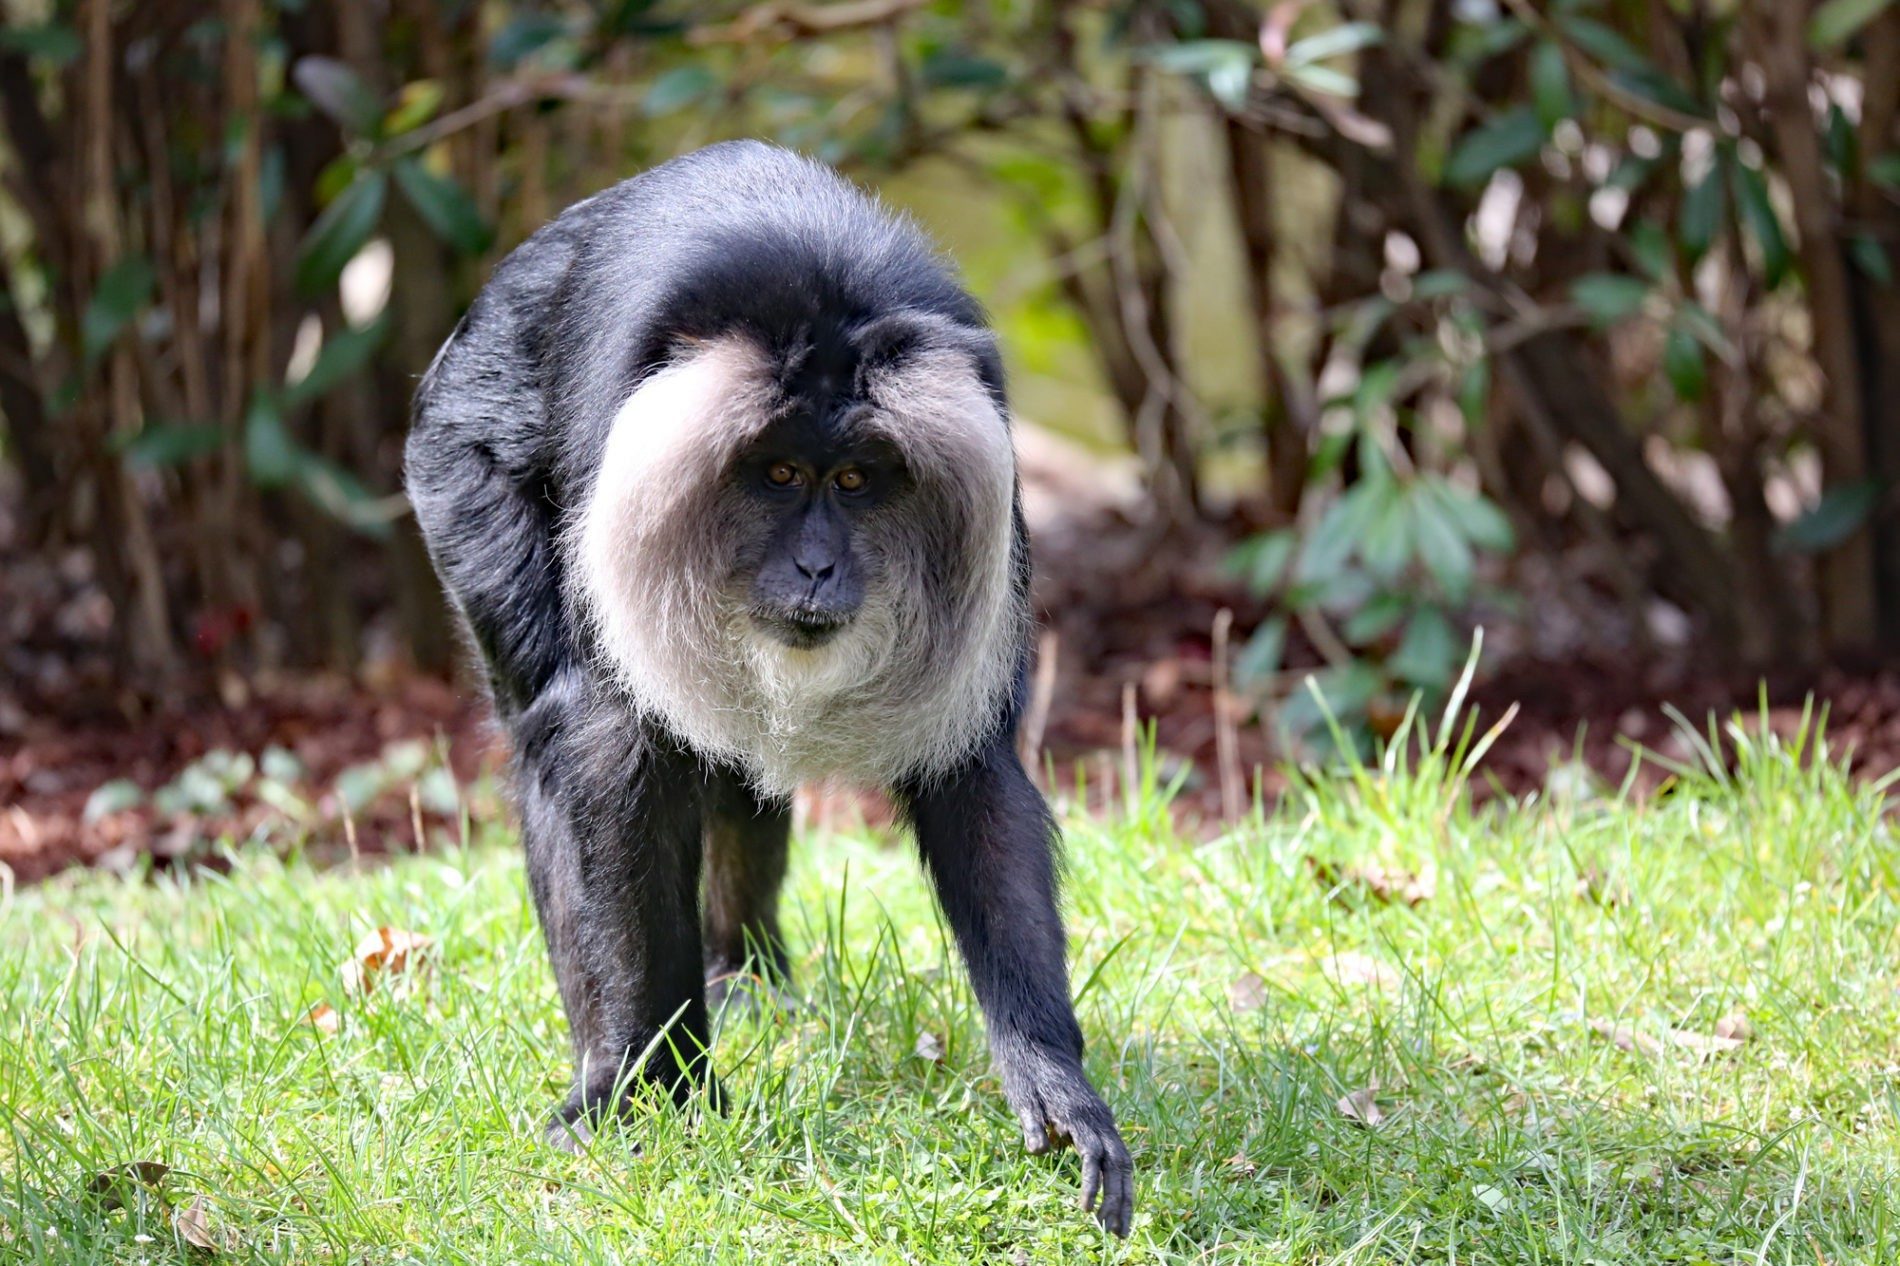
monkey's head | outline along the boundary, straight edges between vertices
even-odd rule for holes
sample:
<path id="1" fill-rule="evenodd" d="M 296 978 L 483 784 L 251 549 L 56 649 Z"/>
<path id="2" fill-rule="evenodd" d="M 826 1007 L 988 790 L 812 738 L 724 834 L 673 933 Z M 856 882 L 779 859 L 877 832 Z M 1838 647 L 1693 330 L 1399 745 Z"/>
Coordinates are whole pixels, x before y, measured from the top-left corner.
<path id="1" fill-rule="evenodd" d="M 772 342 L 738 331 L 676 342 L 663 365 L 642 378 L 615 416 L 591 492 L 574 523 L 570 558 L 599 649 L 636 701 L 693 747 L 745 770 L 762 789 L 783 795 L 803 781 L 831 778 L 884 784 L 945 769 L 996 727 L 1023 648 L 1028 613 L 1015 565 L 1014 460 L 1000 399 L 982 371 L 989 334 L 927 314 L 902 312 L 828 332 Z"/>

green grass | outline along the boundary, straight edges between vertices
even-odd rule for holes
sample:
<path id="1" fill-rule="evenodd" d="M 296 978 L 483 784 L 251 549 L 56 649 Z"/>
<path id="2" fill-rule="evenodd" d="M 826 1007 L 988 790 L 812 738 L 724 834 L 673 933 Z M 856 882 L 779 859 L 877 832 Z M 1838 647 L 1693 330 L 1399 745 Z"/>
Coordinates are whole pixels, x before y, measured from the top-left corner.
<path id="1" fill-rule="evenodd" d="M 1175 837 L 1153 787 L 1117 823 L 1070 821 L 1068 898 L 1073 967 L 1092 1073 L 1120 1116 L 1138 1167 L 1137 1226 L 1126 1245 L 1107 1240 L 1076 1210 L 1076 1161 L 1026 1156 L 985 1061 L 979 1018 L 907 849 L 889 840 L 803 839 L 789 903 L 803 1013 L 731 1019 L 714 1052 L 733 1105 L 723 1118 L 655 1111 L 571 1158 L 536 1142 L 566 1075 L 564 1025 L 508 839 L 347 874 L 246 852 L 230 876 L 124 882 L 94 875 L 14 894 L 0 924 L 0 1260 L 62 1262 L 212 1261 L 181 1242 L 175 1215 L 199 1198 L 221 1260 L 372 1262 L 1165 1260 L 1324 1263 L 1867 1263 L 1900 1261 L 1899 851 L 1879 795 L 1773 741 L 1754 741 L 1733 776 L 1690 774 L 1642 806 L 1603 797 L 1474 808 L 1440 756 L 1304 784 L 1276 813 L 1206 844 Z M 435 936 L 431 966 L 357 999 L 336 971 L 360 935 L 380 924 Z M 1431 874 L 1436 891 L 1414 908 L 1315 879 L 1374 867 Z M 145 1159 L 171 1167 L 156 1190 L 124 1183 L 120 1203 L 87 1193 L 101 1170 Z M 1753 1037 L 1721 1055 L 1650 1041 L 1675 1030 L 1705 1034 L 1741 1012 Z M 1373 1085 L 1384 1121 L 1366 1129 L 1336 1102 Z M 325 1000 L 342 1016 L 334 1035 L 298 1021 Z M 914 1053 L 924 1032 L 944 1040 L 941 1064 Z M 1626 1050 L 1602 1030 L 1644 1034 Z"/>

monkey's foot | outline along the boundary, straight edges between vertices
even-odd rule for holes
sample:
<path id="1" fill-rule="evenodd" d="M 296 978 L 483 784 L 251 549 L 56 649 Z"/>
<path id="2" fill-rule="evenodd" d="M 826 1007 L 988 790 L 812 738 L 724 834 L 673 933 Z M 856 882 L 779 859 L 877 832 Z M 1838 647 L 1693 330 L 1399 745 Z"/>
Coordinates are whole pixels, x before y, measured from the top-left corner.
<path id="1" fill-rule="evenodd" d="M 1083 1161 L 1082 1209 L 1093 1212 L 1099 1224 L 1121 1238 L 1129 1235 L 1134 1205 L 1132 1161 L 1111 1112 L 1088 1081 L 1076 1058 L 1024 1043 L 1013 1048 L 999 1046 L 994 1055 L 1007 1099 L 1017 1115 L 1027 1149 L 1037 1155 L 1073 1145 Z"/>
<path id="2" fill-rule="evenodd" d="M 707 1010 L 717 1023 L 723 1022 L 727 1014 L 751 1016 L 772 1015 L 794 1016 L 802 1010 L 804 1001 L 784 982 L 743 970 L 712 973 L 707 978 Z"/>

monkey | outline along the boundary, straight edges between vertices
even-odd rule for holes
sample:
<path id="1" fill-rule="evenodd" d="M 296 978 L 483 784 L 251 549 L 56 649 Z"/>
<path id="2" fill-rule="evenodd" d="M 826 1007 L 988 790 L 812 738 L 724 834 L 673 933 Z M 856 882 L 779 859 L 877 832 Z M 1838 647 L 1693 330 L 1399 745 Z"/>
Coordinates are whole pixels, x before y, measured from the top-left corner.
<path id="1" fill-rule="evenodd" d="M 795 789 L 810 782 L 883 789 L 904 818 L 983 1012 L 993 1067 L 1031 1153 L 1072 1143 L 1083 1160 L 1082 1207 L 1117 1236 L 1129 1233 L 1133 1166 L 1113 1115 L 1084 1072 L 1059 913 L 1056 821 L 1014 750 L 1031 662 L 1030 564 L 1000 351 L 984 313 L 927 235 L 826 165 L 765 142 L 733 140 L 662 163 L 566 209 L 498 264 L 418 385 L 405 452 L 405 488 L 435 569 L 483 668 L 497 720 L 506 732 L 530 890 L 569 1023 L 575 1082 L 546 1127 L 550 1142 L 573 1148 L 638 1094 L 719 1100 L 709 1056 L 709 982 L 747 966 L 782 986 L 789 970 L 777 917 Z"/>

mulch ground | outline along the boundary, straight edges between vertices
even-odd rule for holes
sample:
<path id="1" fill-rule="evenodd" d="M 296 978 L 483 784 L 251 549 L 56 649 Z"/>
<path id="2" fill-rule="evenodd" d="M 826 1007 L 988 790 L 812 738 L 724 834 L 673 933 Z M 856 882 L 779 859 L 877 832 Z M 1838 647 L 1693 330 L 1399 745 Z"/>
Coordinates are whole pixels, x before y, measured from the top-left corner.
<path id="1" fill-rule="evenodd" d="M 23 560 L 0 558 L 14 593 L 38 597 L 13 607 L 0 654 L 0 879 L 31 883 L 74 864 L 205 863 L 207 840 L 245 840 L 282 824 L 283 806 L 240 786 L 215 808 L 160 809 L 148 794 L 131 806 L 87 806 L 101 784 L 122 778 L 151 793 L 211 753 L 293 753 L 304 807 L 294 836 L 319 857 L 404 850 L 463 827 L 462 817 L 504 814 L 498 800 L 420 801 L 401 777 L 348 812 L 338 782 L 421 743 L 464 787 L 505 760 L 475 689 L 385 667 L 360 677 L 306 675 L 224 680 L 215 692 L 157 707 L 113 696 L 110 673 L 86 635 L 102 618 L 82 568 L 65 561 L 34 573 Z M 1221 610 L 1232 610 L 1237 641 L 1267 613 L 1220 571 L 1218 538 L 1160 539 L 1129 515 L 1127 488 L 1060 451 L 1025 455 L 1025 480 L 1037 543 L 1038 595 L 1053 672 L 1030 727 L 1040 733 L 1039 755 L 1069 788 L 1080 769 L 1092 802 L 1112 799 L 1128 754 L 1129 714 L 1153 730 L 1164 763 L 1189 770 L 1177 808 L 1190 827 L 1219 821 L 1214 626 Z M 1577 775 L 1578 763 L 1612 786 L 1625 780 L 1637 744 L 1682 762 L 1692 750 L 1662 709 L 1666 702 L 1693 719 L 1756 712 L 1760 686 L 1710 671 L 1693 645 L 1638 655 L 1601 631 L 1566 637 L 1554 654 L 1520 628 L 1471 695 L 1483 726 L 1518 708 L 1481 770 L 1479 794 L 1522 794 Z M 1827 708 L 1830 747 L 1872 776 L 1900 767 L 1900 673 L 1889 667 L 1784 674 L 1767 683 L 1771 726 L 1791 733 L 1809 696 Z M 1284 785 L 1271 725 L 1252 717 L 1235 729 L 1238 764 L 1272 798 Z M 821 800 L 800 805 L 805 814 L 879 813 L 876 806 Z M 1638 770 L 1637 790 L 1652 788 L 1667 772 L 1653 761 Z M 1288 654 L 1294 666 L 1318 664 L 1312 649 L 1296 642 Z"/>

